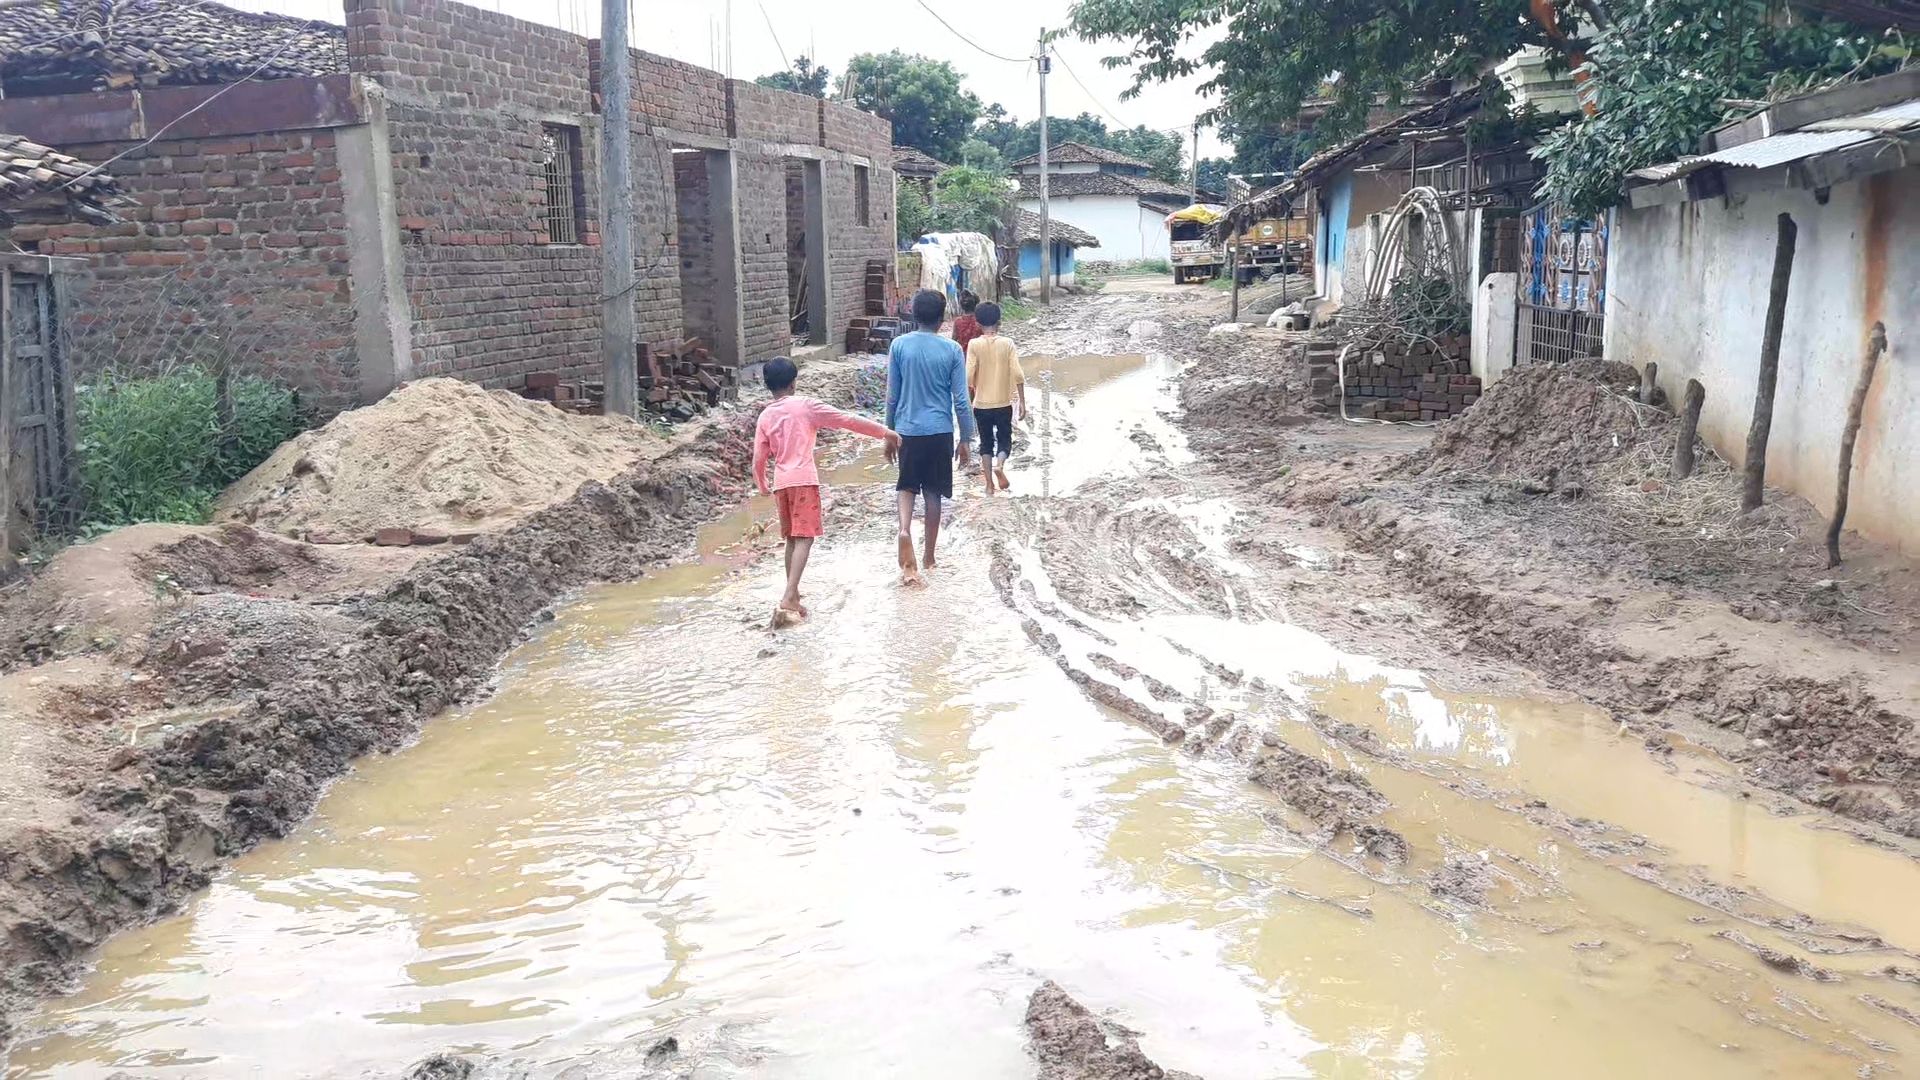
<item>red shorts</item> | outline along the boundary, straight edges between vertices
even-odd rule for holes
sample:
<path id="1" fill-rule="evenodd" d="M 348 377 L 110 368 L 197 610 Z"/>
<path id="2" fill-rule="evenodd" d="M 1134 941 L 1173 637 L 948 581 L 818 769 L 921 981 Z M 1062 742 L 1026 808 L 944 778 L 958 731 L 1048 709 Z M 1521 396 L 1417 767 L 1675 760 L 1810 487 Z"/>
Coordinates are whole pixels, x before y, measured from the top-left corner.
<path id="1" fill-rule="evenodd" d="M 773 493 L 776 500 L 783 539 L 820 537 L 823 533 L 822 522 L 823 515 L 820 488 L 813 485 L 779 488 Z"/>

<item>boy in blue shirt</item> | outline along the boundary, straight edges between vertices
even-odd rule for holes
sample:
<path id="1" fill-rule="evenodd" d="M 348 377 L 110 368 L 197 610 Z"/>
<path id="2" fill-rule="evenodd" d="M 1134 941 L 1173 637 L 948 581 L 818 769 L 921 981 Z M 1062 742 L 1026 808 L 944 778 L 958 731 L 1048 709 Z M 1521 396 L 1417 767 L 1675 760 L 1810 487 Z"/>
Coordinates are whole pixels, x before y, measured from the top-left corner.
<path id="1" fill-rule="evenodd" d="M 889 351 L 886 426 L 900 434 L 899 475 L 896 485 L 898 511 L 898 555 L 905 585 L 923 585 L 922 569 L 933 569 L 943 500 L 951 498 L 955 453 L 963 470 L 969 463 L 969 444 L 976 433 L 967 388 L 964 354 L 955 342 L 938 334 L 947 307 L 944 294 L 924 289 L 915 293 L 911 305 L 918 329 L 893 341 Z M 925 534 L 923 556 L 916 564 L 911 528 L 915 495 L 925 496 Z M 955 443 L 955 420 L 963 437 Z"/>

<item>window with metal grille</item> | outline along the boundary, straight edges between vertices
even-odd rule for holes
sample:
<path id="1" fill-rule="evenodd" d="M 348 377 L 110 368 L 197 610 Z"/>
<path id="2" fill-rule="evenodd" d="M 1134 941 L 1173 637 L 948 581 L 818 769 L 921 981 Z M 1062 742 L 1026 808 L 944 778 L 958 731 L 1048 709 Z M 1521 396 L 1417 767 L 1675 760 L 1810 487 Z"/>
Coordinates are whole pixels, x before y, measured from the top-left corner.
<path id="1" fill-rule="evenodd" d="M 855 220 L 857 225 L 866 226 L 870 224 L 870 190 L 869 169 L 865 166 L 855 166 L 855 187 L 854 191 L 855 203 Z"/>
<path id="2" fill-rule="evenodd" d="M 546 202 L 544 214 L 548 244 L 579 244 L 584 230 L 584 195 L 582 181 L 580 132 L 577 127 L 561 125 L 542 125 L 542 144 Z"/>

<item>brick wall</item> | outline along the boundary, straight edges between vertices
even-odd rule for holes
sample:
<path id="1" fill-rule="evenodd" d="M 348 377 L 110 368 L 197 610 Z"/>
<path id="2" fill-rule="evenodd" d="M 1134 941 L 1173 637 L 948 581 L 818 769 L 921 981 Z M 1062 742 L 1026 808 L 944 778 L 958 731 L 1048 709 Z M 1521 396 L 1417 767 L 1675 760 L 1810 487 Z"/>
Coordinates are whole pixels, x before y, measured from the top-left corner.
<path id="1" fill-rule="evenodd" d="M 589 377 L 599 370 L 600 329 L 596 138 L 582 120 L 592 109 L 586 41 L 575 35 L 460 4 L 424 4 L 394 0 L 347 0 L 349 58 L 356 68 L 376 76 L 389 93 L 388 126 L 395 183 L 395 212 L 404 231 L 405 282 L 414 320 L 414 363 L 416 375 L 454 375 L 492 386 L 515 386 L 531 370 L 561 370 L 574 377 Z M 543 124 L 556 121 L 578 141 L 583 194 L 578 245 L 548 244 Z"/>
<path id="2" fill-rule="evenodd" d="M 681 232 L 675 178 L 675 165 L 670 142 L 635 133 L 632 149 L 635 205 L 636 298 L 638 331 L 641 341 L 653 342 L 689 336 L 683 329 L 679 237 Z"/>
<path id="3" fill-rule="evenodd" d="M 113 226 L 66 225 L 14 227 L 10 239 L 41 253 L 87 257 L 92 267 L 76 291 L 76 311 L 68 326 L 76 365 L 82 376 L 110 367 L 145 371 L 169 362 L 226 360 L 286 382 L 300 390 L 304 404 L 330 412 L 355 400 L 358 376 L 341 181 L 330 130 L 154 142 L 108 167 L 137 203 L 121 212 L 124 222 Z M 68 144 L 62 148 L 88 161 L 103 162 L 132 147 L 127 143 Z"/>
<path id="4" fill-rule="evenodd" d="M 855 166 L 842 162 L 827 162 L 823 170 L 829 233 L 830 270 L 837 314 L 834 341 L 842 340 L 847 322 L 864 314 L 864 280 L 869 260 L 885 259 L 891 267 L 895 245 L 893 172 L 875 167 L 869 170 L 870 224 L 859 226 L 855 218 Z"/>
<path id="5" fill-rule="evenodd" d="M 757 362 L 790 352 L 787 281 L 786 167 L 783 158 L 743 157 L 738 163 L 745 338 L 743 343 L 746 363 Z"/>
<path id="6" fill-rule="evenodd" d="M 760 142 L 811 145 L 819 144 L 821 101 L 810 96 L 765 88 L 753 83 L 735 80 L 728 84 L 730 108 L 735 138 Z"/>
<path id="7" fill-rule="evenodd" d="M 710 210 L 709 170 L 706 155 L 702 153 L 674 154 L 675 182 L 677 201 L 678 280 L 680 296 L 681 333 L 688 337 L 697 337 L 714 347 L 718 337 L 714 295 L 717 283 L 714 234 Z M 659 335 L 649 335 L 643 330 L 643 336 L 660 341 Z"/>

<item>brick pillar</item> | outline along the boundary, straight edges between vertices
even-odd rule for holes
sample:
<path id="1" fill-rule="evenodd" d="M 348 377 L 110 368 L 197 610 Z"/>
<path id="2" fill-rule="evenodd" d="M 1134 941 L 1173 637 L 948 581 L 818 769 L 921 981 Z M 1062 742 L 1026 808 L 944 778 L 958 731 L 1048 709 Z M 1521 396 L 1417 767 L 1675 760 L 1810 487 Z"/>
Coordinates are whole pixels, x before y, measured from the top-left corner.
<path id="1" fill-rule="evenodd" d="M 745 281 L 740 232 L 738 166 L 736 154 L 729 150 L 707 150 L 709 208 L 713 240 L 712 258 L 715 271 L 713 303 L 716 332 L 715 350 L 727 364 L 737 367 L 747 363 L 744 300 Z"/>
<path id="2" fill-rule="evenodd" d="M 355 75 L 355 89 L 365 102 L 367 123 L 336 129 L 335 135 L 347 229 L 350 282 L 354 305 L 359 379 L 358 400 L 370 405 L 413 376 L 412 316 L 406 291 L 384 98 L 378 82 Z"/>

